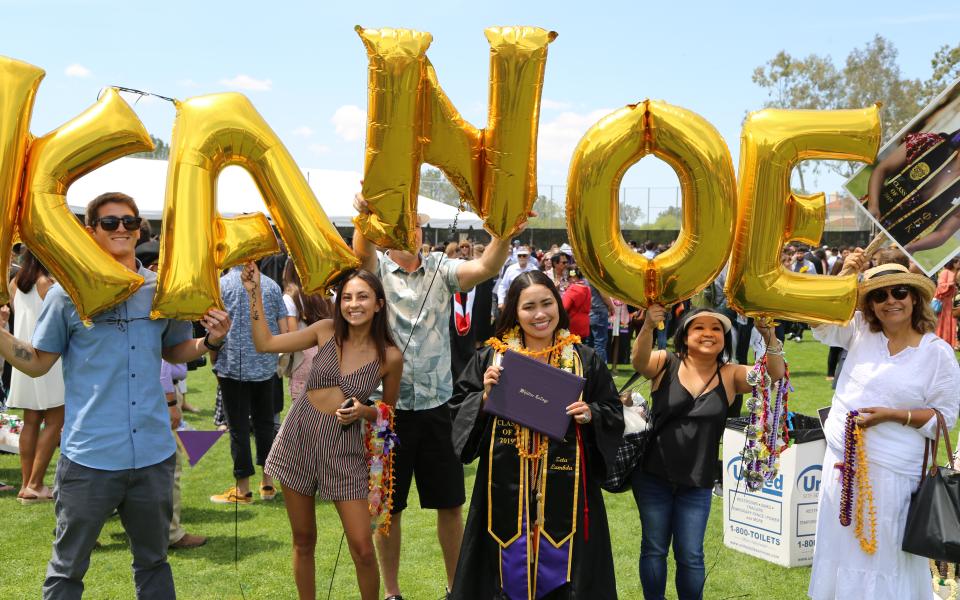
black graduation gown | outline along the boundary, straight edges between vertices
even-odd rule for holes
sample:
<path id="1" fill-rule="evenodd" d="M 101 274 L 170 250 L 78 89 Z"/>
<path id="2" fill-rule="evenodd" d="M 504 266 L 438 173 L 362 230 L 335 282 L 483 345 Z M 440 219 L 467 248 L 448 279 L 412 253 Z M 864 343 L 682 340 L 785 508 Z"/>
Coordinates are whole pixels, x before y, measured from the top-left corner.
<path id="1" fill-rule="evenodd" d="M 577 344 L 575 348 L 581 359 L 586 380 L 582 399 L 591 405 L 592 421 L 581 428 L 587 477 L 585 483 L 589 528 L 584 524 L 584 482 L 576 484 L 579 489 L 576 512 L 577 524 L 573 539 L 573 552 L 570 582 L 543 596 L 549 600 L 583 598 L 604 600 L 617 598 L 611 543 L 602 493 L 598 482 L 604 478 L 607 464 L 612 464 L 624 428 L 622 408 L 612 377 L 591 348 Z M 499 547 L 488 531 L 488 496 L 489 450 L 494 418 L 481 410 L 483 373 L 491 362 L 495 350 L 486 346 L 477 352 L 457 382 L 450 405 L 454 412 L 453 439 L 455 448 L 464 464 L 480 458 L 451 598 L 459 600 L 488 600 L 506 598 L 501 589 Z M 571 426 L 564 444 L 577 444 L 575 421 Z"/>

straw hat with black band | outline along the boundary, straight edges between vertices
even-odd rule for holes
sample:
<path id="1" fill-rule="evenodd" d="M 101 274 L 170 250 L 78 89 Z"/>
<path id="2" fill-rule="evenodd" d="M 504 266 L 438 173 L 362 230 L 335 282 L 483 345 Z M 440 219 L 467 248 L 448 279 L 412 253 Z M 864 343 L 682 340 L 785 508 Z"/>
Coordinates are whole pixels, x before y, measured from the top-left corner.
<path id="1" fill-rule="evenodd" d="M 886 263 L 867 270 L 863 273 L 863 279 L 859 285 L 860 298 L 865 299 L 871 291 L 882 288 L 904 285 L 914 288 L 920 295 L 924 303 L 929 303 L 933 298 L 936 288 L 932 281 L 926 276 L 910 272 L 908 268 L 898 263 Z"/>

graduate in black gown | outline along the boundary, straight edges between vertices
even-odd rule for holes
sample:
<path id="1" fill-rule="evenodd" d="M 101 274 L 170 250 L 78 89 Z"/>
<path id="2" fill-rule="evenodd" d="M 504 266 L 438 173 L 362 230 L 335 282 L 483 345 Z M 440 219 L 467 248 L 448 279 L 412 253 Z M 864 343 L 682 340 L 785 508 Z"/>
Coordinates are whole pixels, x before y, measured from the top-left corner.
<path id="1" fill-rule="evenodd" d="M 520 274 L 511 285 L 497 328 L 496 341 L 478 351 L 457 382 L 451 404 L 455 411 L 454 446 L 464 464 L 480 459 L 451 597 L 460 600 L 612 599 L 617 597 L 612 551 L 602 493 L 599 484 L 613 460 L 623 432 L 622 408 L 610 373 L 590 348 L 580 344 L 566 330 L 570 322 L 554 284 L 539 270 Z M 566 409 L 573 418 L 564 440 L 559 442 L 481 410 L 492 386 L 498 381 L 500 356 L 508 348 L 585 377 L 586 381 L 581 398 Z"/>

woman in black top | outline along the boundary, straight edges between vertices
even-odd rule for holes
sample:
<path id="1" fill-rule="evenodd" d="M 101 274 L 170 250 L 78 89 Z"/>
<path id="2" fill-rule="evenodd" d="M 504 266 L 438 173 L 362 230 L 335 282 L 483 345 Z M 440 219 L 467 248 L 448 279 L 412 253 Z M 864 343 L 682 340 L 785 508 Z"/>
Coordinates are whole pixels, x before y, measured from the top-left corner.
<path id="1" fill-rule="evenodd" d="M 632 486 L 642 525 L 640 578 L 646 600 L 664 599 L 667 574 L 666 556 L 672 539 L 676 564 L 677 597 L 681 600 L 701 598 L 705 581 L 703 541 L 709 515 L 715 467 L 728 407 L 736 395 L 752 391 L 746 379 L 750 367 L 730 363 L 731 341 L 731 323 L 725 315 L 705 309 L 690 310 L 682 318 L 674 338 L 675 351 L 652 351 L 653 332 L 665 316 L 661 305 L 650 305 L 633 350 L 632 365 L 639 373 L 652 380 L 652 412 L 654 429 L 642 463 L 633 475 Z M 782 346 L 773 335 L 773 329 L 754 323 L 767 345 L 768 372 L 775 381 L 784 375 Z"/>

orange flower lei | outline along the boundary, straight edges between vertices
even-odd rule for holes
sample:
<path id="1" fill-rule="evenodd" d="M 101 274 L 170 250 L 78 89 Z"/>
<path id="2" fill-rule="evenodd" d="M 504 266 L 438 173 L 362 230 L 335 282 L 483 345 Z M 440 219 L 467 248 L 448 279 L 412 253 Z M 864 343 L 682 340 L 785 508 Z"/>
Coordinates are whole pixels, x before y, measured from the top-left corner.
<path id="1" fill-rule="evenodd" d="M 567 370 L 573 367 L 572 350 L 572 344 L 581 342 L 581 338 L 577 335 L 571 333 L 567 330 L 562 329 L 557 331 L 555 335 L 556 341 L 553 345 L 538 351 L 532 351 L 522 345 L 518 326 L 505 334 L 503 340 L 493 337 L 484 342 L 501 354 L 509 350 L 534 358 L 549 357 L 549 365 Z"/>
<path id="2" fill-rule="evenodd" d="M 857 468 L 855 475 L 857 482 L 856 509 L 855 514 L 855 534 L 863 551 L 868 554 L 873 555 L 877 549 L 876 536 L 876 516 L 871 484 L 869 480 L 868 464 L 866 458 L 864 435 L 862 427 L 856 426 L 854 430 L 854 436 L 856 440 Z M 869 537 L 864 536 L 864 502 L 866 502 L 866 508 L 869 513 Z"/>

